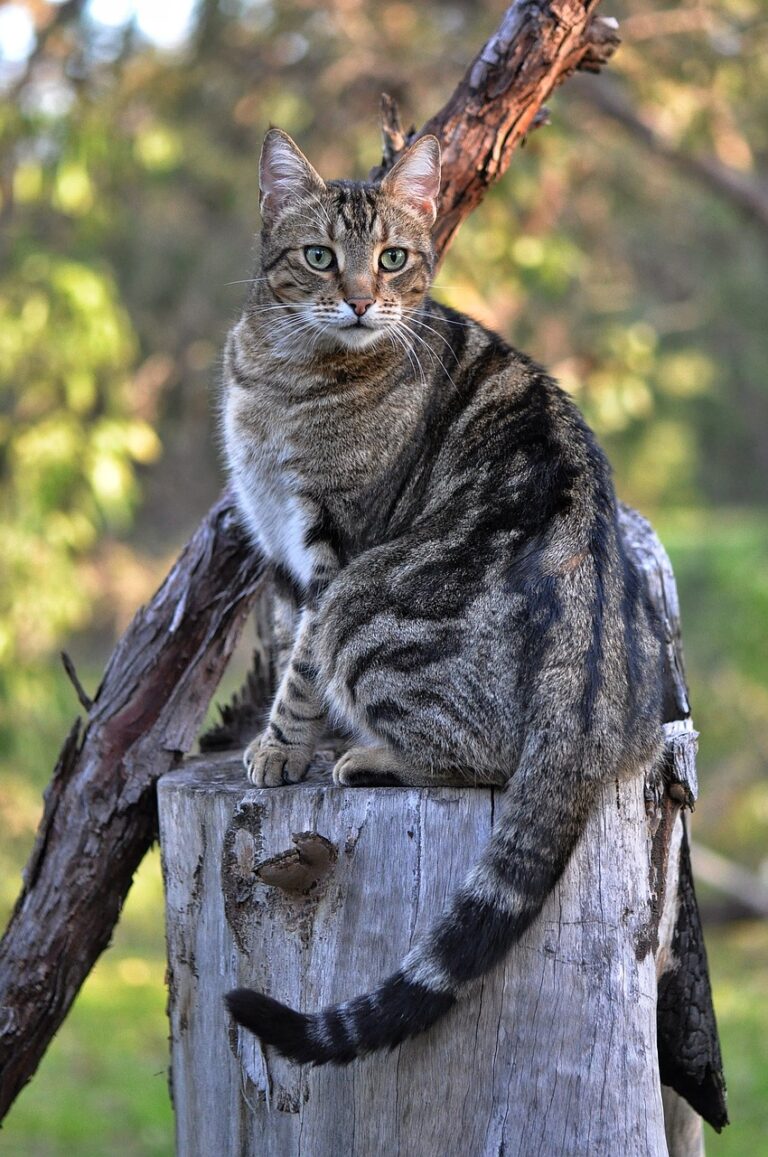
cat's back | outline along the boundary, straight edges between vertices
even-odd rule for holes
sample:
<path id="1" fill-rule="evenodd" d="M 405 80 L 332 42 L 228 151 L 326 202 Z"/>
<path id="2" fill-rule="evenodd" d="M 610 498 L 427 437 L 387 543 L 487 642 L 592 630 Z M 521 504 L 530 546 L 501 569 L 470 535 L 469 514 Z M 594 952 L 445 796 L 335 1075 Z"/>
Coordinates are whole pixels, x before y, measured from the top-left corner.
<path id="1" fill-rule="evenodd" d="M 440 360 L 435 374 L 440 381 L 432 399 L 435 410 L 427 424 L 428 436 L 441 459 L 435 473 L 435 488 L 448 486 L 455 494 L 475 490 L 478 501 L 497 516 L 505 505 L 525 514 L 525 520 L 543 525 L 560 509 L 615 504 L 609 464 L 576 404 L 539 364 L 480 323 L 445 306 L 432 302 L 430 322 L 433 328 L 431 339 L 434 356 Z"/>

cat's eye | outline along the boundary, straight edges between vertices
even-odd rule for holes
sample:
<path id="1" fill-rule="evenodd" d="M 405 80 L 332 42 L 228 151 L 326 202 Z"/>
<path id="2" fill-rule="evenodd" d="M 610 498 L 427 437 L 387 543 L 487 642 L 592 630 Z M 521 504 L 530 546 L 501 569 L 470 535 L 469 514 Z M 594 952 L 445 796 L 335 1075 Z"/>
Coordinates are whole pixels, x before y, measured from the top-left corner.
<path id="1" fill-rule="evenodd" d="M 335 263 L 335 257 L 332 249 L 326 246 L 315 245 L 311 246 L 307 246 L 304 250 L 305 259 L 310 267 L 316 270 L 322 271 L 329 270 Z"/>
<path id="2" fill-rule="evenodd" d="M 379 258 L 379 263 L 382 269 L 388 272 L 393 272 L 402 269 L 406 262 L 407 258 L 407 250 L 397 247 L 391 247 L 382 251 Z"/>

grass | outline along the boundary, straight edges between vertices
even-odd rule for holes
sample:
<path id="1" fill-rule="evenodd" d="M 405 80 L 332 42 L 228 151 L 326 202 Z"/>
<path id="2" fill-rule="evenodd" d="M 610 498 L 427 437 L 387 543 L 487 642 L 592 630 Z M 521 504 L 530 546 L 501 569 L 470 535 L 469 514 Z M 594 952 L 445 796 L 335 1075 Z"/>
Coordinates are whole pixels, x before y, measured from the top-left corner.
<path id="1" fill-rule="evenodd" d="M 728 1091 L 730 1124 L 719 1136 L 706 1128 L 707 1153 L 712 1157 L 744 1157 L 745 1153 L 757 1157 L 768 1152 L 768 925 L 764 922 L 746 922 L 721 928 L 706 930 L 705 934 Z"/>

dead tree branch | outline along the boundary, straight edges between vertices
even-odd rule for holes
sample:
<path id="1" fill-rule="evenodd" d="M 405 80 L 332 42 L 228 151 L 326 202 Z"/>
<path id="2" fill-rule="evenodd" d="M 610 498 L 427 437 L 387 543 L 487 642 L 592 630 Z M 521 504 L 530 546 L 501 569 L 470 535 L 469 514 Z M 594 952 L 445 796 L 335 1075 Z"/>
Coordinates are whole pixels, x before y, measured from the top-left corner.
<path id="1" fill-rule="evenodd" d="M 384 162 L 372 175 L 379 176 L 392 164 L 400 150 L 416 136 L 433 133 L 440 139 L 444 156 L 439 210 L 434 237 L 439 259 L 443 257 L 462 222 L 482 200 L 488 188 L 507 170 L 513 152 L 533 127 L 545 101 L 555 89 L 578 69 L 594 72 L 609 60 L 619 43 L 615 19 L 595 16 L 596 0 L 519 0 L 508 8 L 498 29 L 480 50 L 445 106 L 416 133 L 404 134 L 393 101 L 384 103 Z"/>
<path id="2" fill-rule="evenodd" d="M 78 718 L 65 742 L 45 796 L 45 807 L 36 843 L 24 874 L 24 884 L 0 949 L 0 1118 L 32 1074 L 98 956 L 109 942 L 134 873 L 156 834 L 155 781 L 189 750 L 257 591 L 263 568 L 239 528 L 231 499 L 226 495 L 211 509 L 150 604 L 139 611 L 112 656 L 83 726 Z"/>

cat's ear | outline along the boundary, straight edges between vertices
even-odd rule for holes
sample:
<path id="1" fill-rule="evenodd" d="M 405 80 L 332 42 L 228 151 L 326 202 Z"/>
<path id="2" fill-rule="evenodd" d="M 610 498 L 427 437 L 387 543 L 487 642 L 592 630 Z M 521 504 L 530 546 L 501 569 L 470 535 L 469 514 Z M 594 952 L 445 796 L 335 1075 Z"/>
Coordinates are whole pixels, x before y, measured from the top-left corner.
<path id="1" fill-rule="evenodd" d="M 441 157 L 439 142 L 435 136 L 427 135 L 416 140 L 403 154 L 391 170 L 386 174 L 381 183 L 381 190 L 404 201 L 432 224 L 437 216 L 437 202 L 440 185 Z"/>
<path id="2" fill-rule="evenodd" d="M 299 201 L 308 194 L 324 192 L 326 186 L 316 171 L 287 133 L 272 127 L 266 135 L 262 149 L 260 161 L 260 205 L 262 216 L 265 221 L 274 219 L 289 203 Z"/>

